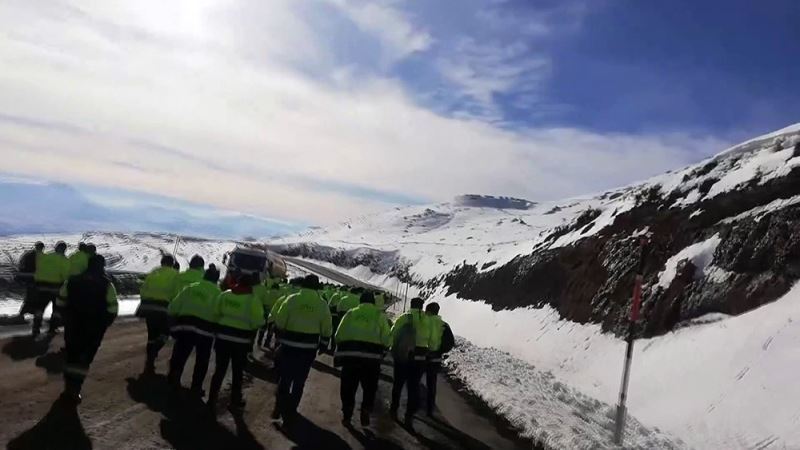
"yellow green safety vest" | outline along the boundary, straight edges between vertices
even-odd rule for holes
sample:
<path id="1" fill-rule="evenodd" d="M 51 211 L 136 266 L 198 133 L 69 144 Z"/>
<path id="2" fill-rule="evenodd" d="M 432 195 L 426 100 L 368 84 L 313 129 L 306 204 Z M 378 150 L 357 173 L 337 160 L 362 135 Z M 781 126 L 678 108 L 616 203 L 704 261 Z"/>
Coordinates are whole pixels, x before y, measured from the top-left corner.
<path id="1" fill-rule="evenodd" d="M 263 304 L 251 293 L 235 293 L 229 290 L 219 294 L 217 305 L 217 329 L 216 338 L 224 340 L 244 344 L 249 344 L 256 330 L 264 324 Z"/>
<path id="2" fill-rule="evenodd" d="M 215 326 L 219 319 L 217 316 L 218 308 L 217 304 L 221 291 L 217 284 L 206 280 L 203 280 L 190 284 L 180 291 L 176 297 L 169 303 L 168 314 L 174 318 L 174 323 L 171 327 L 171 332 L 188 331 L 207 336 L 214 336 Z"/>
<path id="3" fill-rule="evenodd" d="M 335 337 L 337 345 L 335 356 L 335 365 L 340 365 L 348 362 L 367 359 L 372 360 L 380 360 L 390 345 L 391 341 L 391 331 L 386 317 L 383 311 L 374 304 L 363 303 L 349 311 L 344 315 L 336 332 Z"/>
<path id="4" fill-rule="evenodd" d="M 316 349 L 319 345 L 327 346 L 332 333 L 332 320 L 328 306 L 316 290 L 309 289 L 301 289 L 298 293 L 288 296 L 284 301 L 276 313 L 275 322 L 281 344 L 290 347 L 301 349 Z"/>

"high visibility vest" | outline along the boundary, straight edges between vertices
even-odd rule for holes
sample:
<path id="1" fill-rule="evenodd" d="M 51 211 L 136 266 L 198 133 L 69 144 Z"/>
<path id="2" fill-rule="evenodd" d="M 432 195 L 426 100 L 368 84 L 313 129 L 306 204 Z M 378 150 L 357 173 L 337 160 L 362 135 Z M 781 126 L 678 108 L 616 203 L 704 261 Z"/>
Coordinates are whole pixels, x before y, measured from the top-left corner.
<path id="1" fill-rule="evenodd" d="M 220 294 L 217 303 L 217 338 L 236 343 L 249 344 L 255 331 L 264 324 L 264 315 L 262 303 L 251 293 L 244 293 L 238 294 L 229 290 Z"/>
<path id="2" fill-rule="evenodd" d="M 341 317 L 347 312 L 352 309 L 356 307 L 360 304 L 360 299 L 358 295 L 352 293 L 348 293 L 342 295 L 337 305 L 337 312 Z"/>
<path id="3" fill-rule="evenodd" d="M 88 267 L 89 254 L 85 252 L 81 251 L 77 251 L 68 258 L 69 262 L 69 276 L 78 275 L 84 273 Z"/>
<path id="4" fill-rule="evenodd" d="M 170 300 L 174 297 L 174 285 L 176 277 L 178 273 L 174 268 L 161 266 L 155 269 L 147 275 L 140 289 L 141 302 L 137 311 L 137 316 L 143 316 L 147 317 L 150 314 L 166 314 Z"/>
<path id="5" fill-rule="evenodd" d="M 375 296 L 375 306 L 380 309 L 384 309 L 385 305 L 385 295 L 382 293 L 380 293 Z"/>
<path id="6" fill-rule="evenodd" d="M 175 277 L 173 285 L 173 290 L 171 298 L 175 298 L 182 290 L 190 284 L 203 280 L 204 270 L 197 268 L 190 268 L 184 272 L 178 273 Z"/>
<path id="7" fill-rule="evenodd" d="M 380 360 L 390 345 L 391 341 L 391 333 L 385 313 L 373 304 L 363 303 L 349 311 L 344 315 L 336 332 L 335 337 L 337 345 L 335 356 L 335 365 L 341 365 L 349 361 L 364 360 Z"/>
<path id="8" fill-rule="evenodd" d="M 337 313 L 338 315 L 337 308 L 339 302 L 346 293 L 340 291 L 336 291 L 329 295 L 328 304 L 330 309 L 332 313 Z"/>
<path id="9" fill-rule="evenodd" d="M 214 336 L 215 326 L 219 319 L 217 315 L 218 309 L 217 304 L 221 291 L 217 284 L 206 280 L 203 280 L 190 284 L 180 291 L 176 297 L 169 303 L 168 314 L 174 318 L 174 323 L 171 327 L 171 332 L 188 331 L 207 336 Z"/>
<path id="10" fill-rule="evenodd" d="M 427 314 L 426 315 L 429 321 L 430 329 L 431 329 L 429 350 L 432 352 L 437 352 L 441 349 L 442 337 L 445 327 L 445 323 L 439 315 Z"/>
<path id="11" fill-rule="evenodd" d="M 269 324 L 273 324 L 278 311 L 285 301 L 290 295 L 288 294 L 284 294 L 277 299 L 270 311 L 267 322 Z"/>
<path id="12" fill-rule="evenodd" d="M 414 328 L 416 336 L 416 347 L 414 351 L 414 359 L 418 361 L 424 361 L 431 344 L 431 323 L 427 315 L 418 309 L 412 309 L 399 317 L 392 326 L 392 342 L 394 342 L 399 332 L 410 321 Z"/>
<path id="13" fill-rule="evenodd" d="M 34 276 L 34 280 L 39 283 L 45 283 L 59 286 L 65 282 L 69 276 L 70 267 L 69 260 L 63 254 L 52 252 L 44 254 L 37 260 L 36 269 Z"/>
<path id="14" fill-rule="evenodd" d="M 288 296 L 278 310 L 275 319 L 276 326 L 279 331 L 279 340 L 284 346 L 302 349 L 315 349 L 320 345 L 327 346 L 332 333 L 332 320 L 328 306 L 322 299 L 317 291 L 309 289 L 302 289 L 299 293 Z"/>
<path id="15" fill-rule="evenodd" d="M 253 293 L 261 302 L 263 306 L 265 314 L 270 313 L 278 298 L 282 296 L 282 290 L 279 288 L 269 287 L 265 285 L 258 285 L 253 287 Z"/>

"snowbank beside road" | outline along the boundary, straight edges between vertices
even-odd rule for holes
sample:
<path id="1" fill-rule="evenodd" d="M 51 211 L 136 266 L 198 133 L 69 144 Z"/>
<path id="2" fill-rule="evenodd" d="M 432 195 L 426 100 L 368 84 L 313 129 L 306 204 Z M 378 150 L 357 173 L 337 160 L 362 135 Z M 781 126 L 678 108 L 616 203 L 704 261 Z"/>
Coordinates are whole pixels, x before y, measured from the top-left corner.
<path id="1" fill-rule="evenodd" d="M 740 316 L 724 318 L 714 322 L 686 327 L 660 337 L 636 341 L 628 403 L 630 414 L 647 427 L 657 427 L 681 439 L 695 449 L 800 448 L 800 385 L 796 381 L 800 363 L 800 288 L 799 284 L 780 300 Z M 506 364 L 496 363 L 484 348 L 467 347 L 481 355 L 479 359 L 457 353 L 453 363 L 458 375 L 486 400 L 500 405 L 500 411 L 516 423 L 523 419 L 531 421 L 523 426 L 532 435 L 543 432 L 537 409 L 545 406 L 535 392 L 545 389 L 543 396 L 560 395 L 552 386 L 556 381 L 608 405 L 616 404 L 625 349 L 625 341 L 603 333 L 598 325 L 583 325 L 559 319 L 556 311 L 549 308 L 493 311 L 488 304 L 461 300 L 453 296 L 444 297 L 441 292 L 432 298 L 441 304 L 441 316 L 450 323 L 454 331 L 478 346 L 508 352 Z M 566 405 L 549 404 L 548 408 L 588 408 L 591 404 L 569 393 Z M 599 430 L 606 426 L 596 417 L 601 411 L 593 411 L 588 427 Z M 584 437 L 591 443 L 598 433 L 594 432 Z M 517 358 L 533 367 L 520 368 Z M 545 379 L 548 372 L 554 377 L 551 383 Z"/>
<path id="2" fill-rule="evenodd" d="M 490 406 L 506 418 L 527 437 L 549 449 L 607 449 L 616 448 L 612 443 L 616 407 L 591 398 L 560 382 L 551 372 L 541 371 L 519 359 L 497 349 L 477 347 L 460 337 L 455 348 L 449 355 L 446 364 L 451 373 Z M 686 448 L 685 444 L 655 429 L 648 429 L 631 417 L 626 423 L 624 448 L 645 450 Z"/>
<path id="3" fill-rule="evenodd" d="M 119 308 L 118 315 L 121 316 L 133 316 L 140 301 L 139 296 L 123 296 L 118 299 Z M 17 314 L 22 304 L 22 299 L 7 297 L 5 298 L 0 298 L 0 316 L 13 316 Z M 52 311 L 52 306 L 48 306 L 44 313 L 44 318 L 49 318 Z"/>

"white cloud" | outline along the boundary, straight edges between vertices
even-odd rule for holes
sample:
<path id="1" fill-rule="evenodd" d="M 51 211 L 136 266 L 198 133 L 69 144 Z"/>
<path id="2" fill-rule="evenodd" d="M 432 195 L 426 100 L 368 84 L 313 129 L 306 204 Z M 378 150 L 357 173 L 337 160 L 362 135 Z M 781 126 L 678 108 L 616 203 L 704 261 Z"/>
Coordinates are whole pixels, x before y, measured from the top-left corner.
<path id="1" fill-rule="evenodd" d="M 443 77 L 461 89 L 461 95 L 473 100 L 478 108 L 491 118 L 499 119 L 500 115 L 494 95 L 512 92 L 519 94 L 527 94 L 530 106 L 536 103 L 538 98 L 537 94 L 542 84 L 550 74 L 551 66 L 549 58 L 543 55 L 532 54 L 527 46 L 519 42 L 510 44 L 478 43 L 471 39 L 463 39 L 456 45 L 454 54 L 439 61 L 438 66 Z"/>
<path id="2" fill-rule="evenodd" d="M 507 194 L 540 199 L 573 195 L 639 179 L 695 159 L 696 152 L 709 153 L 726 143 L 683 136 L 644 136 L 602 135 L 574 129 L 512 131 L 475 120 L 444 117 L 416 104 L 396 79 L 347 75 L 346 65 L 336 61 L 325 33 L 317 31 L 318 3 L 301 0 L 186 3 L 183 9 L 163 8 L 163 2 L 67 2 L 42 4 L 20 0 L 8 2 L 0 12 L 0 105 L 5 115 L 68 124 L 73 128 L 0 119 L 0 171 L 145 191 L 281 219 L 325 223 L 387 206 L 372 196 L 354 196 L 334 184 L 350 183 L 353 191 L 373 189 L 439 201 L 464 192 Z M 410 24 L 389 32 L 384 29 L 385 12 L 357 13 L 364 29 L 395 46 L 398 56 L 426 46 Z M 467 75 L 463 84 L 478 96 L 504 88 Z M 522 69 L 498 67 L 495 78 L 514 80 Z M 308 75 L 308 66 L 335 76 Z"/>
<path id="3" fill-rule="evenodd" d="M 325 0 L 340 10 L 361 30 L 371 34 L 381 43 L 383 50 L 381 64 L 386 66 L 398 61 L 413 53 L 426 50 L 433 42 L 431 35 L 426 31 L 416 27 L 402 11 L 393 4 L 397 2 L 366 0 Z"/>

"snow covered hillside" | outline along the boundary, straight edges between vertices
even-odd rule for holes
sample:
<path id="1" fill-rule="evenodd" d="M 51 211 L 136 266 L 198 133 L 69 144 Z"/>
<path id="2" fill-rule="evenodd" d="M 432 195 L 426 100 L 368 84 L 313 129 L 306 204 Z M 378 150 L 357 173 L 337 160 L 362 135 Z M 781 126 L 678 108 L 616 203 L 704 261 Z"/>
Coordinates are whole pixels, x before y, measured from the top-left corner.
<path id="1" fill-rule="evenodd" d="M 622 338 L 635 269 L 643 258 L 645 280 L 643 314 L 631 382 L 630 412 L 647 427 L 658 427 L 696 448 L 800 448 L 798 394 L 786 374 L 794 372 L 800 361 L 792 350 L 800 339 L 796 327 L 800 294 L 793 288 L 800 275 L 800 124 L 742 143 L 700 163 L 626 188 L 557 202 L 529 203 L 527 208 L 494 207 L 482 197 L 478 204 L 461 202 L 402 208 L 270 242 L 273 248 L 290 255 L 326 262 L 391 289 L 399 280 L 413 283 L 416 291 L 442 303 L 443 314 L 458 334 L 487 351 L 503 351 L 540 373 L 550 373 L 563 385 L 608 405 L 615 404 L 624 349 Z M 525 380 L 488 391 L 486 379 L 504 374 L 455 355 L 451 366 L 467 385 L 490 402 L 505 394 L 520 400 L 500 409 L 532 435 L 541 435 L 543 414 L 534 397 L 525 395 Z M 639 236 L 648 236 L 650 244 L 642 255 Z"/>
<path id="2" fill-rule="evenodd" d="M 21 304 L 21 293 L 10 289 L 14 287 L 8 285 L 10 268 L 16 266 L 17 259 L 37 241 L 44 242 L 49 252 L 57 241 L 62 240 L 69 244 L 68 254 L 75 250 L 78 242 L 91 242 L 96 244 L 99 253 L 105 256 L 109 270 L 139 272 L 148 272 L 159 265 L 162 253 L 172 253 L 175 249 L 175 235 L 142 233 L 136 234 L 112 233 L 84 233 L 82 234 L 58 234 L 24 235 L 0 238 L 0 275 L 4 275 L 0 280 L 0 316 L 16 314 Z M 236 243 L 232 241 L 182 238 L 178 245 L 176 255 L 179 262 L 184 269 L 188 266 L 188 261 L 195 253 L 203 256 L 207 264 L 213 263 L 224 270 L 222 262 L 223 255 L 234 248 Z M 138 296 L 122 297 L 120 314 L 132 314 L 138 304 Z"/>

